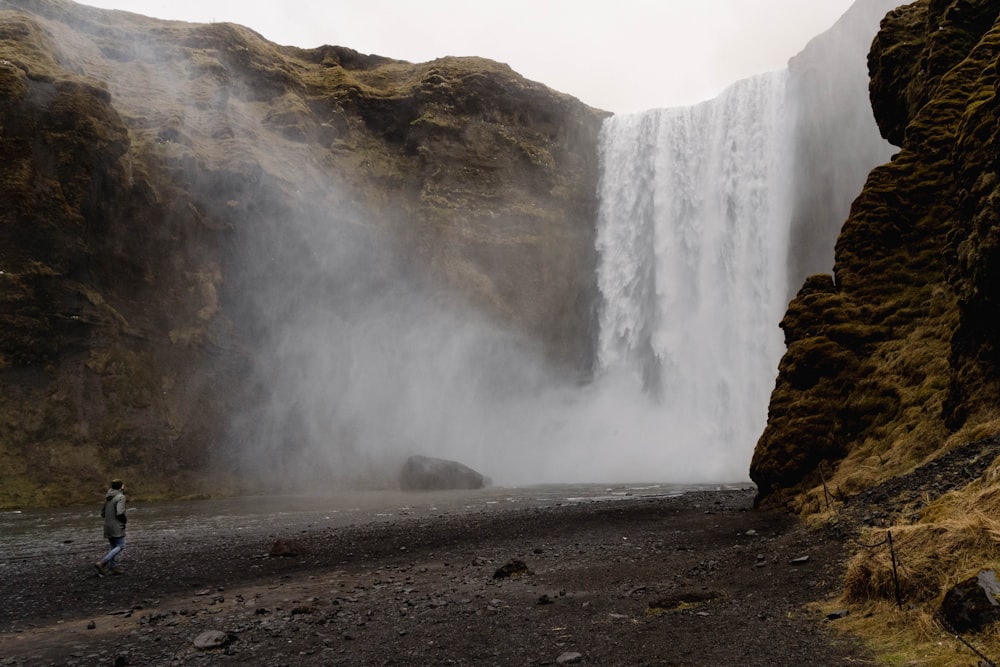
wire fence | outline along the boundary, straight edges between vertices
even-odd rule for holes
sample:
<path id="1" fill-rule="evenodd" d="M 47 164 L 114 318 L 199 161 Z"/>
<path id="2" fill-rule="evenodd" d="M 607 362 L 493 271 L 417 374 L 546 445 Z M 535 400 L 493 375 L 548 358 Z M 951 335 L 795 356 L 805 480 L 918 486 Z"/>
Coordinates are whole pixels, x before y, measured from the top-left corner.
<path id="1" fill-rule="evenodd" d="M 885 538 L 876 542 L 866 542 L 854 537 L 850 538 L 850 542 L 860 549 L 873 552 L 886 546 L 889 551 L 892 573 L 895 601 L 898 609 L 902 611 L 904 598 L 898 570 L 905 568 L 900 559 L 894 544 L 891 530 L 886 529 Z M 998 663 L 989 658 L 979 649 L 972 644 L 958 631 L 951 625 L 939 611 L 934 611 L 932 616 L 942 629 L 976 655 L 980 660 L 979 667 L 1000 667 Z M 839 508 L 834 501 L 828 487 L 822 464 L 819 468 L 827 509 L 834 513 L 839 523 L 842 519 Z"/>

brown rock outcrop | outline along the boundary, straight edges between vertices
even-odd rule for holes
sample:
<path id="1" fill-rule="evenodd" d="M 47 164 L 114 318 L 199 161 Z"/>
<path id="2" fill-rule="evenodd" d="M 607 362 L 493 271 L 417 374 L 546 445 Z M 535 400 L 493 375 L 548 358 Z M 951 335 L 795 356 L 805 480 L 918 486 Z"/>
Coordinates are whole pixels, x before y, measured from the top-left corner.
<path id="1" fill-rule="evenodd" d="M 159 21 L 127 13 L 93 9 L 63 0 L 1 0 L 0 5 L 0 244 L 3 248 L 0 286 L 0 504 L 79 502 L 113 470 L 146 496 L 192 494 L 227 481 L 210 467 L 232 413 L 252 413 L 263 401 L 261 379 L 253 377 L 252 345 L 269 334 L 261 326 L 261 309 L 272 307 L 279 289 L 274 276 L 314 276 L 324 261 L 310 236 L 288 221 L 308 220 L 311 233 L 336 229 L 349 262 L 324 279 L 335 283 L 362 272 L 370 282 L 389 274 L 427 285 L 542 343 L 549 360 L 573 372 L 586 372 L 589 363 L 597 136 L 603 113 L 518 75 L 505 65 L 477 58 L 447 58 L 415 65 L 333 46 L 305 49 L 279 46 L 240 26 Z"/>
<path id="2" fill-rule="evenodd" d="M 750 475 L 759 485 L 759 501 L 780 502 L 819 485 L 824 477 L 833 493 L 851 494 L 878 480 L 904 472 L 951 444 L 994 432 L 1000 408 L 997 357 L 997 278 L 998 169 L 1000 104 L 997 65 L 1000 54 L 1000 5 L 986 0 L 922 0 L 893 10 L 886 18 L 869 54 L 872 104 L 883 135 L 901 148 L 891 162 L 873 170 L 838 238 L 833 280 L 822 275 L 808 279 L 782 320 L 787 346 L 770 406 L 768 424 L 754 453 Z M 816 492 L 800 499 L 800 508 L 815 507 L 823 494 Z"/>

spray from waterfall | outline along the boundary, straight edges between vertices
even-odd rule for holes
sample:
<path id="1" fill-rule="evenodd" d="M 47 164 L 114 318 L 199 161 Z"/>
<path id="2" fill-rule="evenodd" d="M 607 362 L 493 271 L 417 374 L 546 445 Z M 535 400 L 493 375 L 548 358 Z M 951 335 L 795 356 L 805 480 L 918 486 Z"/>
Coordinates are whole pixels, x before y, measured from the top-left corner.
<path id="1" fill-rule="evenodd" d="M 260 314 L 259 393 L 272 401 L 261 414 L 244 415 L 233 435 L 254 466 L 265 460 L 281 479 L 311 479 L 320 484 L 392 484 L 404 458 L 414 453 L 458 460 L 504 485 L 556 482 L 636 482 L 719 483 L 747 481 L 752 450 L 766 423 L 768 402 L 784 345 L 779 323 L 802 272 L 829 271 L 827 255 L 811 246 L 827 248 L 868 170 L 888 156 L 868 109 L 864 49 L 836 48 L 838 40 L 824 40 L 822 58 L 803 53 L 796 72 L 773 72 L 738 82 L 714 99 L 695 106 L 611 117 L 604 124 L 600 147 L 601 175 L 597 227 L 599 337 L 594 381 L 582 387 L 549 370 L 538 344 L 450 301 L 394 265 L 376 231 L 329 218 L 330 207 L 317 207 L 314 220 L 283 220 L 278 238 L 262 240 L 249 257 L 271 256 L 273 266 L 263 267 L 254 315 Z M 869 42 L 878 25 L 877 7 L 892 0 L 869 0 L 844 28 Z M 286 254 L 275 252 L 297 238 Z"/>
<path id="2" fill-rule="evenodd" d="M 503 484 L 558 482 L 746 482 L 752 448 L 765 423 L 767 405 L 783 343 L 777 323 L 785 308 L 789 146 L 785 102 L 785 72 L 742 80 L 715 99 L 697 106 L 614 117 L 605 122 L 601 146 L 602 175 L 598 227 L 600 314 L 599 374 L 584 387 L 549 373 L 541 353 L 531 344 L 467 311 L 458 312 L 412 281 L 364 279 L 372 239 L 351 243 L 329 226 L 303 244 L 329 260 L 329 279 L 295 279 L 299 294 L 293 301 L 282 282 L 268 301 L 283 304 L 272 324 L 264 372 L 277 399 L 266 417 L 254 421 L 250 437 L 261 443 L 280 442 L 322 480 L 344 474 L 378 484 L 379 471 L 395 471 L 413 453 L 459 460 Z"/>

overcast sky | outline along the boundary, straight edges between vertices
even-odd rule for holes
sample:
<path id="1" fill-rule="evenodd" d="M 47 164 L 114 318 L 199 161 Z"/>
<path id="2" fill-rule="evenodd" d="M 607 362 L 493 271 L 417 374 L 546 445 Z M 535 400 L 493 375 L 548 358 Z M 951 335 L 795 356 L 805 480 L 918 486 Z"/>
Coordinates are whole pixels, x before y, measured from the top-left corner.
<path id="1" fill-rule="evenodd" d="M 574 96 L 595 107 L 618 113 L 692 104 L 712 97 L 737 79 L 781 68 L 813 37 L 828 29 L 855 0 L 618 0 L 589 3 L 584 0 L 304 0 L 89 0 L 83 4 L 130 11 L 154 17 L 199 22 L 225 21 L 246 25 L 273 42 L 309 48 L 329 44 L 418 63 L 447 55 L 476 55 L 503 62 L 524 76 Z"/>

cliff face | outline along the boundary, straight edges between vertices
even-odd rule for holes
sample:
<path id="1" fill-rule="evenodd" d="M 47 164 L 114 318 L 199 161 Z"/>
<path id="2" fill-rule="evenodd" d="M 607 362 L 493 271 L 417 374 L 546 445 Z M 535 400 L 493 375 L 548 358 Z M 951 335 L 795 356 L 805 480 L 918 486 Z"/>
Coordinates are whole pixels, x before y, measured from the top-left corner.
<path id="1" fill-rule="evenodd" d="M 81 501 L 112 473 L 130 477 L 145 495 L 199 493 L 212 473 L 213 453 L 235 411 L 250 415 L 266 402 L 267 383 L 254 359 L 253 349 L 275 333 L 268 327 L 299 301 L 397 281 L 426 286 L 449 302 L 464 304 L 541 344 L 552 363 L 574 373 L 588 372 L 597 136 L 604 114 L 517 75 L 504 65 L 470 57 L 415 65 L 329 46 L 308 50 L 277 46 L 240 26 L 184 24 L 92 9 L 61 0 L 1 0 L 0 5 L 0 488 L 0 505 Z M 335 311 L 346 303 L 332 298 L 314 307 Z"/>
<path id="2" fill-rule="evenodd" d="M 808 277 L 782 321 L 787 347 L 770 405 L 768 425 L 756 448 L 750 471 L 764 502 L 781 502 L 805 491 L 797 500 L 800 510 L 816 509 L 822 497 L 821 481 L 836 492 L 849 496 L 884 478 L 904 472 L 948 447 L 998 431 L 1000 402 L 997 347 L 998 245 L 998 128 L 997 63 L 1000 56 L 1000 4 L 986 0 L 922 0 L 889 12 L 869 56 L 871 100 L 882 135 L 901 148 L 889 163 L 873 170 L 837 240 L 834 275 Z"/>
<path id="3" fill-rule="evenodd" d="M 62 0 L 0 0 L 0 506 L 83 501 L 112 474 L 126 476 L 145 497 L 198 493 L 228 483 L 220 443 L 260 431 L 265 420 L 277 431 L 271 464 L 307 438 L 349 438 L 351 434 L 316 434 L 296 410 L 274 415 L 272 394 L 294 390 L 296 377 L 281 375 L 280 360 L 295 357 L 286 335 L 300 322 L 338 346 L 338 324 L 377 299 L 443 301 L 455 327 L 471 312 L 524 341 L 539 341 L 549 362 L 571 374 L 587 375 L 591 357 L 597 138 L 603 114 L 487 60 L 450 58 L 416 65 L 329 46 L 308 50 L 278 46 L 239 26 L 185 24 L 87 8 Z M 1000 352 L 998 348 L 998 75 L 1000 7 L 985 0 L 922 0 L 889 12 L 870 51 L 871 99 L 881 134 L 901 150 L 871 173 L 836 242 L 833 276 L 807 277 L 782 321 L 787 347 L 751 471 L 765 503 L 791 502 L 803 512 L 820 507 L 823 483 L 845 496 L 904 471 L 956 444 L 1000 431 Z M 829 195 L 809 189 L 796 202 L 796 229 L 804 239 L 829 228 Z M 800 58 L 790 64 L 800 86 L 813 86 L 819 61 Z M 829 182 L 821 156 L 801 179 Z M 824 262 L 792 250 L 792 272 Z M 289 403 L 323 407 L 326 396 L 291 396 Z M 802 117 L 815 124 L 823 95 Z M 260 350 L 284 351 L 263 365 Z M 843 114 L 824 131 L 837 136 Z"/>

